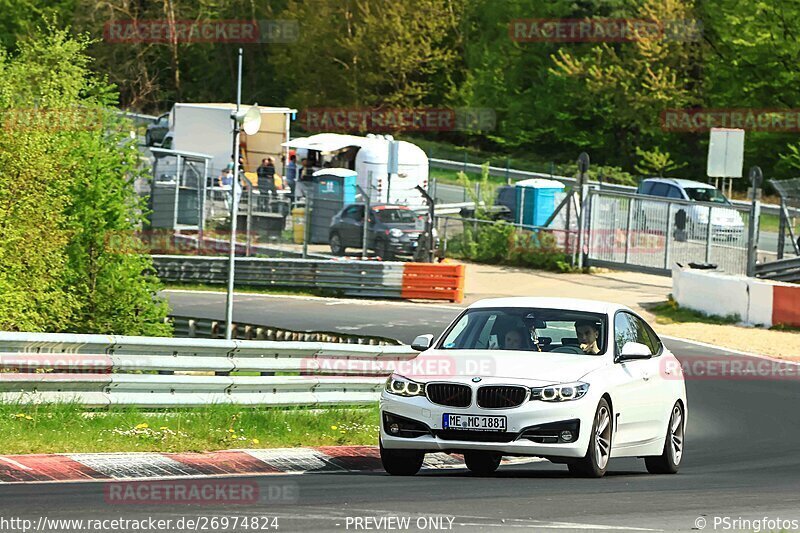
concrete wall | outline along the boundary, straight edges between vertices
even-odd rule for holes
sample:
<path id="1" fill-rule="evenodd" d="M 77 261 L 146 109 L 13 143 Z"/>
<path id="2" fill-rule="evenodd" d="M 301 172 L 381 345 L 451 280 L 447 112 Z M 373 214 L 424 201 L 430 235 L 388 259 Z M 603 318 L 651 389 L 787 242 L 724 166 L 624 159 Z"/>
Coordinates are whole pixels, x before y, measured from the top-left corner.
<path id="1" fill-rule="evenodd" d="M 672 277 L 673 283 L 672 296 L 680 306 L 710 315 L 728 316 L 737 315 L 744 324 L 768 327 L 779 324 L 800 327 L 800 285 L 789 284 L 739 276 L 726 275 L 717 272 L 679 268 L 675 265 Z"/>

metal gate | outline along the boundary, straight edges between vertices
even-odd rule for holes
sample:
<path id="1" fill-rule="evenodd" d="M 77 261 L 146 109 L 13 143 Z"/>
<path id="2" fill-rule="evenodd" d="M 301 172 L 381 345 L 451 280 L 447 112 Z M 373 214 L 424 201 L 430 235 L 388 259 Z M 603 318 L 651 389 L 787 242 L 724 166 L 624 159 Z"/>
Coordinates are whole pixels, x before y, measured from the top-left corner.
<path id="1" fill-rule="evenodd" d="M 728 204 L 692 202 L 601 190 L 590 190 L 588 201 L 588 221 L 586 225 L 586 242 L 584 249 L 589 265 L 641 271 L 668 275 L 674 263 L 716 264 L 719 269 L 731 274 L 745 274 L 747 269 L 747 250 L 749 209 Z"/>

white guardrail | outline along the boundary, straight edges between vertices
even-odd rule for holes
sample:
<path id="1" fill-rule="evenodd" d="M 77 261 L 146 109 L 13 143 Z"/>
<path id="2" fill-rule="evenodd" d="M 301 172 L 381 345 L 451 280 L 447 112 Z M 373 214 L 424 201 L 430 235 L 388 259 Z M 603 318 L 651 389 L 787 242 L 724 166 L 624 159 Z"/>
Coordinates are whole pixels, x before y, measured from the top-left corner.
<path id="1" fill-rule="evenodd" d="M 206 406 L 213 404 L 233 404 L 251 406 L 304 406 L 366 404 L 376 402 L 387 375 L 398 366 L 407 365 L 418 354 L 407 345 L 393 346 L 353 345 L 331 343 L 196 339 L 101 335 L 0 332 L 0 401 L 25 403 L 76 402 L 92 409 L 117 405 L 153 408 Z"/>

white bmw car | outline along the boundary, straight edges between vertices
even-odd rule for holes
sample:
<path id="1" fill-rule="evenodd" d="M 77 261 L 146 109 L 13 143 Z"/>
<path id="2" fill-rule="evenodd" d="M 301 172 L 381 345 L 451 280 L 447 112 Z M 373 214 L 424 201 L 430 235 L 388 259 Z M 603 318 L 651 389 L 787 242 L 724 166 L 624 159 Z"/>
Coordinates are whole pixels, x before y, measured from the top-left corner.
<path id="1" fill-rule="evenodd" d="M 482 300 L 466 308 L 434 343 L 433 335 L 420 335 L 411 346 L 423 352 L 407 368 L 399 367 L 387 381 L 380 400 L 381 421 L 380 448 L 384 470 L 393 475 L 413 475 L 420 469 L 426 452 L 462 453 L 470 471 L 488 475 L 498 468 L 502 456 L 539 456 L 556 463 L 565 463 L 574 475 L 603 477 L 612 457 L 643 457 L 650 473 L 676 473 L 682 460 L 687 412 L 686 392 L 680 364 L 647 323 L 625 306 L 586 300 L 522 297 Z"/>

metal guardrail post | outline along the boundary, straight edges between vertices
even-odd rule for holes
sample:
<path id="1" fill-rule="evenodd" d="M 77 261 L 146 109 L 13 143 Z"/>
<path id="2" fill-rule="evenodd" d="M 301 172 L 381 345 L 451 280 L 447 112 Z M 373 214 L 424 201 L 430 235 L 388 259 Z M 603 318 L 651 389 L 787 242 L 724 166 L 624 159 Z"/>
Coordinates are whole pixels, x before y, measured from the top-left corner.
<path id="1" fill-rule="evenodd" d="M 777 245 L 777 260 L 783 259 L 784 254 L 785 242 L 785 237 L 787 222 L 785 215 L 785 203 L 782 197 L 780 201 L 781 212 L 779 218 L 779 229 Z"/>
<path id="2" fill-rule="evenodd" d="M 370 203 L 370 197 L 360 186 L 356 185 L 357 191 L 361 194 L 364 201 L 364 212 L 362 232 L 362 252 L 361 257 L 363 261 L 367 258 L 368 230 L 369 225 Z"/>
<path id="3" fill-rule="evenodd" d="M 710 205 L 706 208 L 708 209 L 707 231 L 705 247 L 705 257 L 704 261 L 706 264 L 710 263 L 711 257 L 711 251 L 713 235 L 712 212 L 712 208 Z"/>
<path id="4" fill-rule="evenodd" d="M 312 201 L 311 194 L 307 193 L 311 191 L 306 191 L 306 202 L 304 216 L 304 234 L 302 252 L 302 258 L 306 259 L 308 255 L 308 245 L 310 238 L 311 231 L 310 224 L 310 214 L 312 206 Z"/>
<path id="5" fill-rule="evenodd" d="M 624 262 L 626 265 L 629 261 L 630 251 L 631 231 L 631 227 L 633 222 L 633 207 L 634 199 L 629 197 L 628 202 L 627 216 L 626 235 Z"/>
<path id="6" fill-rule="evenodd" d="M 669 270 L 671 261 L 671 243 L 672 237 L 673 225 L 672 208 L 671 210 L 672 203 L 668 203 L 667 208 L 667 225 L 665 237 L 664 258 L 664 268 Z"/>
<path id="7" fill-rule="evenodd" d="M 252 206 L 253 196 L 252 183 L 248 181 L 248 203 L 246 219 L 246 247 L 245 254 L 248 258 L 251 254 L 251 250 L 252 236 L 251 230 L 252 226 Z"/>
<path id="8" fill-rule="evenodd" d="M 757 165 L 750 169 L 749 176 L 751 180 L 752 195 L 752 199 L 749 222 L 747 264 L 746 272 L 748 277 L 754 277 L 758 250 L 758 237 L 760 210 L 760 202 L 758 198 L 758 190 L 761 184 L 763 177 L 762 171 Z"/>

